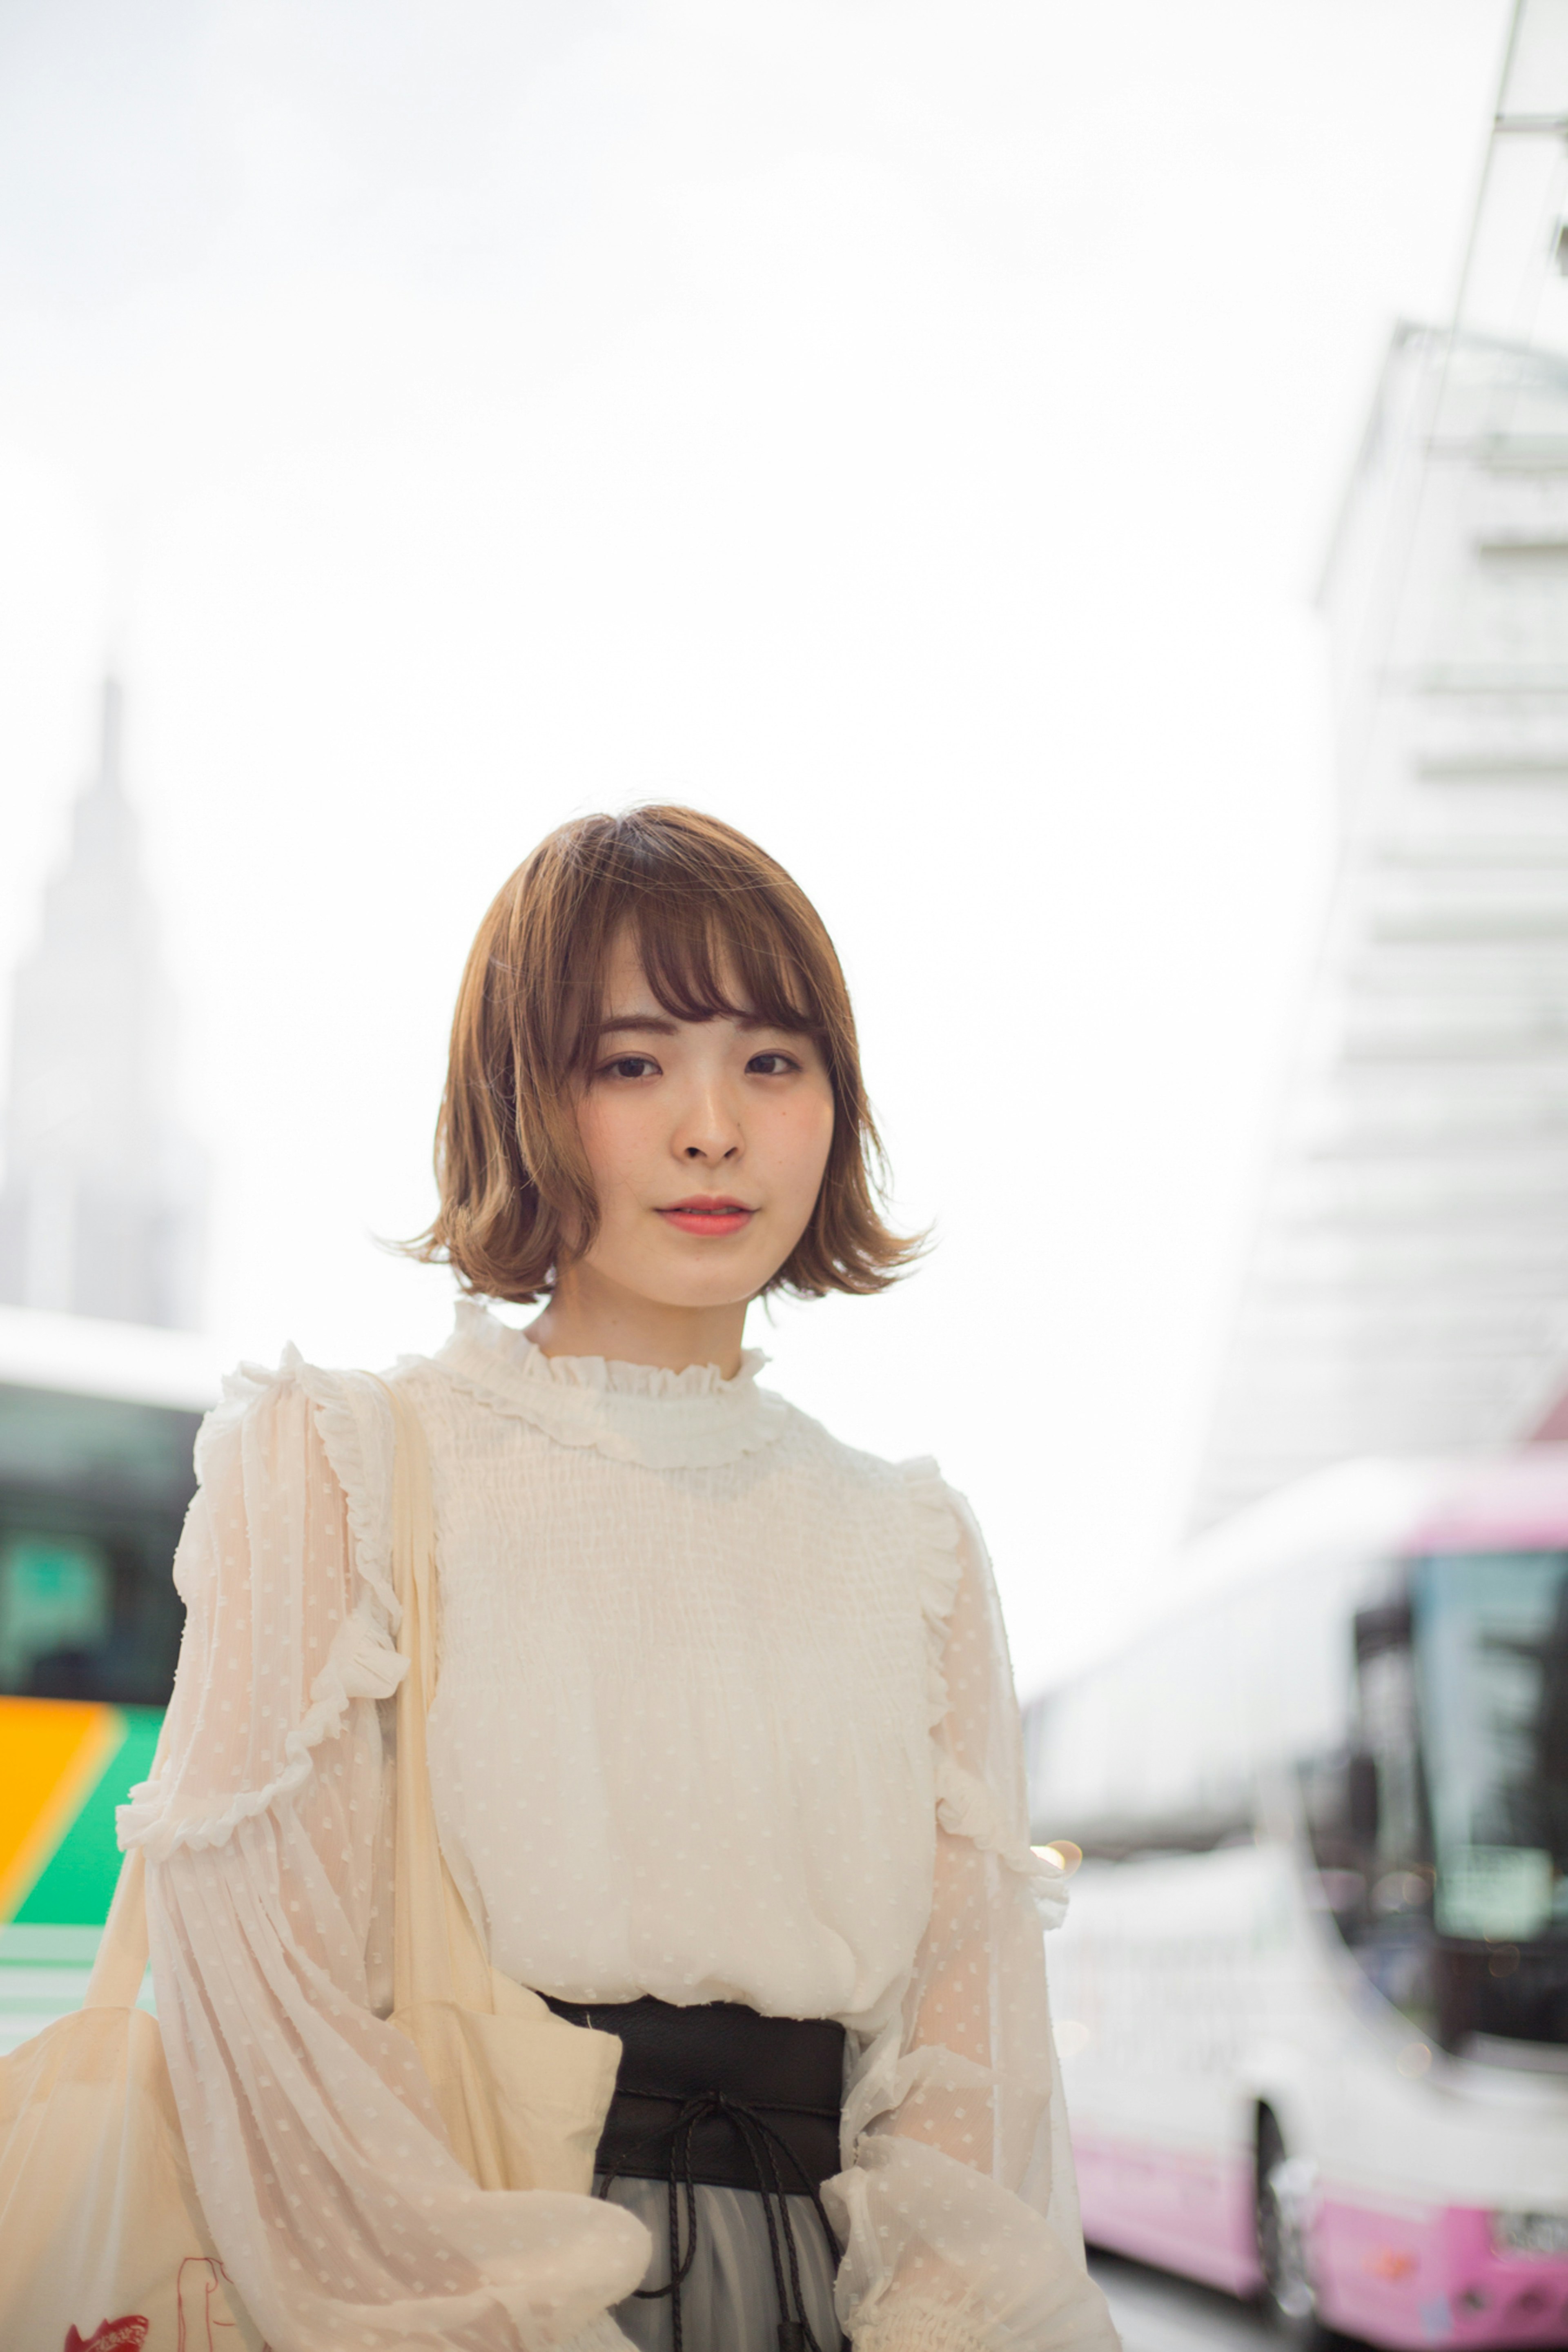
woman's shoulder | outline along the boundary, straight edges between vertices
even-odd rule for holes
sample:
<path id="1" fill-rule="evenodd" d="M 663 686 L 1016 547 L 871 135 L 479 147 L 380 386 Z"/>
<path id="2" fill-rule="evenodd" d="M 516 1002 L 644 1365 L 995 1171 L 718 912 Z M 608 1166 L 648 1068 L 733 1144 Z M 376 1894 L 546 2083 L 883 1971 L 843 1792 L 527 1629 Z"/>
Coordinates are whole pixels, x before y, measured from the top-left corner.
<path id="1" fill-rule="evenodd" d="M 885 1456 L 852 1444 L 795 1404 L 780 1396 L 792 1453 L 805 1464 L 871 1497 L 951 1513 L 967 1510 L 962 1496 L 947 1483 L 935 1458 L 927 1454 L 906 1457 Z"/>
<path id="2" fill-rule="evenodd" d="M 318 1431 L 323 1438 L 338 1437 L 389 1419 L 390 1404 L 384 1385 L 389 1374 L 375 1374 L 364 1370 L 330 1367 L 309 1360 L 293 1342 L 286 1343 L 275 1366 L 244 1358 L 222 1380 L 219 1399 L 205 1416 L 197 1440 L 198 1468 L 203 1450 L 246 1431 L 253 1435 L 270 1427 L 280 1429 L 289 1422 Z"/>
<path id="3" fill-rule="evenodd" d="M 880 1519 L 895 1530 L 926 1565 L 948 1605 L 958 1580 L 962 1549 L 974 1524 L 965 1498 L 948 1484 L 933 1456 L 886 1457 L 850 1444 L 795 1406 L 787 1407 L 792 1443 L 788 1448 L 805 1474 L 836 1488 L 850 1509 Z"/>
<path id="4" fill-rule="evenodd" d="M 247 1515 L 288 1519 L 308 1507 L 310 1496 L 335 1487 L 342 1493 L 357 1572 L 384 1606 L 395 1611 L 391 1580 L 391 1507 L 395 1433 L 386 1377 L 360 1369 L 334 1368 L 312 1362 L 289 1342 L 274 1366 L 244 1360 L 225 1378 L 219 1401 L 205 1418 L 196 1438 L 195 1462 L 198 1487 L 237 1500 Z"/>

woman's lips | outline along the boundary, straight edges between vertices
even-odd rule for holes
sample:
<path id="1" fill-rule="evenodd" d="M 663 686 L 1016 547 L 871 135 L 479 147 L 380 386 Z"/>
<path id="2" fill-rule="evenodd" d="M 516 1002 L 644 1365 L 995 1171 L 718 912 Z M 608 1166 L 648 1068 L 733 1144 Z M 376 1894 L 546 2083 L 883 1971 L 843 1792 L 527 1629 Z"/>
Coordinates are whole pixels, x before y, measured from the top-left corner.
<path id="1" fill-rule="evenodd" d="M 732 1234 L 742 1229 L 756 1212 L 730 1199 L 695 1197 L 658 1212 L 666 1222 L 693 1234 L 710 1235 Z"/>

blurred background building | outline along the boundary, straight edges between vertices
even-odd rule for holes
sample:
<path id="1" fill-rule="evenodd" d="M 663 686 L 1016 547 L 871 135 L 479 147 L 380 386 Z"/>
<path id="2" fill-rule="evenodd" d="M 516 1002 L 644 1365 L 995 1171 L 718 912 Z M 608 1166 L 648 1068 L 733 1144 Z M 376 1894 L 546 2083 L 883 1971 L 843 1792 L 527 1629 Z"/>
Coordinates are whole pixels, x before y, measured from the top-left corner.
<path id="1" fill-rule="evenodd" d="M 1328 564 L 1321 602 L 1332 648 L 1342 828 L 1338 879 L 1196 1492 L 1200 1528 L 1305 1473 L 1352 1455 L 1447 1452 L 1561 1433 L 1552 1412 L 1568 1379 L 1568 161 L 1561 113 L 1563 12 L 1521 10 L 1452 331 L 1402 328 L 1395 335 Z"/>
<path id="2" fill-rule="evenodd" d="M 136 821 L 123 787 L 121 687 L 112 677 L 103 684 L 96 771 L 74 806 L 68 857 L 47 885 L 39 940 L 16 975 L 0 1211 L 0 1303 L 140 1324 L 193 1329 L 198 1326 L 205 1202 L 203 1164 L 174 1110 L 174 1013 L 159 960 L 156 916 L 142 874 Z"/>

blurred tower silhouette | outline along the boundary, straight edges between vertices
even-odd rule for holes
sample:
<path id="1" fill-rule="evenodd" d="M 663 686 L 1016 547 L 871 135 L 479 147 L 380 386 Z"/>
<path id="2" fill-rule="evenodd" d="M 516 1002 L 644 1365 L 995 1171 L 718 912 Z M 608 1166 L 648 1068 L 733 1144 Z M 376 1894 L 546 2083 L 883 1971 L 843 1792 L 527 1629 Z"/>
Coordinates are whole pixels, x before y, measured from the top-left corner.
<path id="1" fill-rule="evenodd" d="M 0 1188 L 0 1303 L 173 1328 L 195 1328 L 204 1216 L 203 1167 L 174 1113 L 174 1012 L 158 961 L 155 914 L 141 872 L 137 824 L 121 788 L 121 688 L 110 677 L 103 686 L 98 771 L 74 807 L 69 855 L 46 888 L 41 938 L 16 973 L 4 1186 Z"/>

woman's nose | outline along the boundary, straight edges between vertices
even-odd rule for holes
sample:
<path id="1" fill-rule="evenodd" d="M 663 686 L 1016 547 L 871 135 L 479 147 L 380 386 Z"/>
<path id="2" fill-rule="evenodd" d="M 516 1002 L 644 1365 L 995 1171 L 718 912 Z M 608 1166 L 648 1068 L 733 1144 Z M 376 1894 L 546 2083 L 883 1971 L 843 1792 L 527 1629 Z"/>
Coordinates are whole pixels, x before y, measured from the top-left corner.
<path id="1" fill-rule="evenodd" d="M 738 1118 L 720 1089 L 705 1089 L 691 1105 L 679 1137 L 678 1147 L 682 1156 L 689 1161 L 722 1162 L 738 1154 L 742 1139 Z"/>

